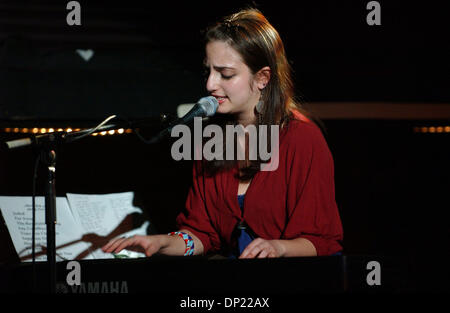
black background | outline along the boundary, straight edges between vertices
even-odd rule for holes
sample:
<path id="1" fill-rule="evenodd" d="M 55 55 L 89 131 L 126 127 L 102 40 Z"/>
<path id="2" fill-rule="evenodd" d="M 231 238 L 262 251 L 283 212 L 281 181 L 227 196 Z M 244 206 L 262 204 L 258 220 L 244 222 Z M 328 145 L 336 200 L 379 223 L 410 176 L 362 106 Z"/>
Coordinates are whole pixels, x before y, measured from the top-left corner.
<path id="1" fill-rule="evenodd" d="M 0 119 L 20 118 L 97 119 L 116 113 L 130 117 L 158 115 L 161 111 L 174 112 L 177 104 L 194 102 L 205 93 L 202 75 L 203 47 L 200 32 L 217 19 L 252 3 L 225 1 L 221 2 L 193 1 L 167 2 L 123 1 L 81 1 L 81 26 L 68 26 L 66 20 L 66 1 L 0 1 Z M 328 101 L 348 101 L 441 102 L 448 103 L 450 99 L 449 49 L 447 14 L 443 0 L 422 3 L 407 1 L 381 1 L 381 26 L 369 26 L 366 21 L 368 1 L 258 1 L 257 5 L 282 35 L 291 64 L 294 70 L 298 96 L 305 102 Z M 87 63 L 76 53 L 75 49 L 93 49 L 95 54 Z"/>

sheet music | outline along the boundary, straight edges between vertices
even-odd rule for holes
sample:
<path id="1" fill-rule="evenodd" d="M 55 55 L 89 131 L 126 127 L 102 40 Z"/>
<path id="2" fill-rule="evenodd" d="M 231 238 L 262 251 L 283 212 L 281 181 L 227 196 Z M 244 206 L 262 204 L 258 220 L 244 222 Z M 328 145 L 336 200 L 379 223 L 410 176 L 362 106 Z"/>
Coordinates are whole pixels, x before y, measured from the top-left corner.
<path id="1" fill-rule="evenodd" d="M 92 195 L 82 194 L 67 193 L 67 197 L 75 219 L 81 226 L 84 233 L 94 233 L 100 236 L 109 236 L 112 232 L 118 228 L 128 215 L 135 213 L 143 213 L 140 208 L 133 206 L 134 192 L 124 192 L 120 193 L 104 194 L 100 195 L 96 194 Z M 125 232 L 120 232 L 117 236 L 131 236 L 136 234 L 145 235 L 147 227 L 149 223 L 144 223 L 140 228 Z M 103 258 L 113 258 L 113 254 L 104 254 L 99 247 L 92 252 L 96 259 Z M 138 256 L 145 256 L 143 253 Z"/>
<path id="2" fill-rule="evenodd" d="M 132 205 L 134 194 L 133 192 L 125 192 L 123 193 L 119 193 L 99 195 L 92 195 L 67 193 L 67 198 L 75 219 L 81 226 L 84 233 L 95 233 L 101 236 L 106 236 L 120 224 L 124 220 L 127 215 L 134 213 L 142 213 L 141 209 Z"/>
<path id="3" fill-rule="evenodd" d="M 134 192 L 129 192 L 102 195 L 70 194 L 65 197 L 56 197 L 57 223 L 55 228 L 56 236 L 56 247 L 57 261 L 80 259 L 95 259 L 114 258 L 113 254 L 106 254 L 101 251 L 101 246 L 115 237 L 126 237 L 134 235 L 145 235 L 150 222 L 145 222 L 139 227 L 135 229 L 130 214 L 137 213 L 142 215 L 142 209 L 133 206 Z M 0 196 L 0 208 L 15 248 L 21 261 L 32 261 L 32 197 L 18 197 Z M 45 197 L 36 197 L 36 209 L 35 252 L 37 261 L 46 261 L 46 239 L 45 208 Z M 129 257 L 146 257 L 141 253 L 123 250 L 123 254 Z"/>
<path id="4" fill-rule="evenodd" d="M 32 197 L 16 197 L 0 196 L 0 208 L 14 245 L 21 261 L 27 262 L 32 261 Z M 89 248 L 89 244 L 80 240 L 84 231 L 75 221 L 66 198 L 62 197 L 56 197 L 56 211 L 57 223 L 55 227 L 56 238 L 56 257 L 57 261 L 74 259 L 79 254 Z M 47 261 L 46 252 L 41 248 L 46 246 L 45 202 L 44 197 L 36 197 L 35 251 L 36 255 L 36 261 Z M 89 259 L 94 258 L 90 255 L 86 255 L 85 259 Z"/>

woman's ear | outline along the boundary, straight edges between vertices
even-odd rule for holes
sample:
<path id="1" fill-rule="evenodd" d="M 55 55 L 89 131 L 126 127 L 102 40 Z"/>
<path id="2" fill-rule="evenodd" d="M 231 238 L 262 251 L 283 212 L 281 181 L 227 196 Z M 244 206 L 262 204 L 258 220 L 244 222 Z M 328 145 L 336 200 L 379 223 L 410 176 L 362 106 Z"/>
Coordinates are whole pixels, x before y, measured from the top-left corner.
<path id="1" fill-rule="evenodd" d="M 269 66 L 265 66 L 257 72 L 256 76 L 256 80 L 258 89 L 264 89 L 270 80 L 271 74 L 271 70 Z"/>

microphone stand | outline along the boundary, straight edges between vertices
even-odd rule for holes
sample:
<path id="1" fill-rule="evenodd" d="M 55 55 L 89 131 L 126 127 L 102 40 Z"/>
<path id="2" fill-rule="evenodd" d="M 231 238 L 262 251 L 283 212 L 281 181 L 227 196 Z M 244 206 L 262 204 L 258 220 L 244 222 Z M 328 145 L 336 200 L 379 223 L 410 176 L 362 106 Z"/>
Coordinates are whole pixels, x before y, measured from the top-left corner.
<path id="1" fill-rule="evenodd" d="M 56 291 L 56 233 L 55 229 L 56 225 L 56 192 L 55 187 L 56 179 L 55 175 L 56 169 L 56 150 L 52 147 L 46 148 L 41 151 L 43 161 L 47 170 L 47 176 L 45 192 L 45 203 L 47 238 L 47 260 L 49 268 L 49 290 L 53 295 Z"/>
<path id="2" fill-rule="evenodd" d="M 49 287 L 50 293 L 56 293 L 56 235 L 55 231 L 56 221 L 56 161 L 57 157 L 56 150 L 57 144 L 64 142 L 72 142 L 88 136 L 95 132 L 119 129 L 124 127 L 124 125 L 116 124 L 103 125 L 116 115 L 108 117 L 104 122 L 100 123 L 97 127 L 76 132 L 58 132 L 35 136 L 32 138 L 18 139 L 5 142 L 9 149 L 13 149 L 30 145 L 40 148 L 40 155 L 47 170 L 47 178 L 45 186 L 45 207 L 47 234 L 47 260 L 49 267 Z M 214 97 L 211 96 L 200 99 L 192 109 L 182 117 L 170 122 L 168 126 L 148 140 L 143 140 L 146 144 L 153 144 L 157 143 L 170 134 L 172 129 L 178 124 L 187 123 L 194 119 L 197 116 L 210 116 L 214 115 L 219 104 Z M 154 119 L 151 121 L 144 119 L 133 123 L 127 122 L 126 126 L 135 128 L 140 125 L 145 126 L 150 124 L 154 124 Z M 167 115 L 161 115 L 161 123 L 164 118 L 167 122 Z"/>
<path id="3" fill-rule="evenodd" d="M 40 141 L 37 141 L 34 137 L 34 144 L 39 150 L 41 156 L 40 159 L 46 169 L 45 194 L 45 219 L 47 235 L 46 237 L 47 243 L 46 251 L 48 268 L 49 272 L 48 283 L 49 292 L 53 294 L 56 293 L 56 231 L 55 231 L 57 219 L 56 212 L 56 160 L 57 156 L 56 151 L 57 144 L 62 140 L 64 133 L 52 133 L 48 136 L 42 137 Z"/>
<path id="4" fill-rule="evenodd" d="M 47 173 L 45 185 L 45 216 L 47 235 L 47 246 L 46 251 L 48 268 L 49 272 L 48 283 L 49 290 L 52 294 L 56 293 L 56 284 L 57 280 L 56 276 L 56 233 L 55 228 L 57 219 L 56 212 L 56 173 L 57 145 L 66 142 L 72 142 L 76 140 L 89 135 L 94 132 L 98 132 L 103 131 L 119 129 L 124 127 L 124 125 L 114 124 L 108 124 L 100 127 L 88 129 L 76 132 L 56 132 L 48 134 L 34 136 L 32 139 L 19 139 L 6 142 L 6 145 L 11 149 L 31 145 L 37 148 Z M 153 120 L 142 120 L 126 125 L 133 127 L 150 125 L 156 122 Z M 162 137 L 156 136 L 152 138 L 151 143 L 157 143 Z M 167 119 L 167 116 L 161 116 L 161 120 Z"/>

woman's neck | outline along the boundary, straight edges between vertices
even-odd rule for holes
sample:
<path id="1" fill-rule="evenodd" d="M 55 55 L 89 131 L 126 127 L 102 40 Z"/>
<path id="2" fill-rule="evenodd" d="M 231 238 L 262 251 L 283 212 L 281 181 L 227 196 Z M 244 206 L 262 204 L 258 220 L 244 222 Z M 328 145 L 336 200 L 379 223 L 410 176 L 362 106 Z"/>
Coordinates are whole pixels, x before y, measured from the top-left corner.
<path id="1" fill-rule="evenodd" d="M 241 113 L 235 116 L 235 119 L 237 123 L 245 127 L 251 124 L 255 124 L 256 122 L 256 116 L 253 110 L 252 111 L 243 113 Z"/>

